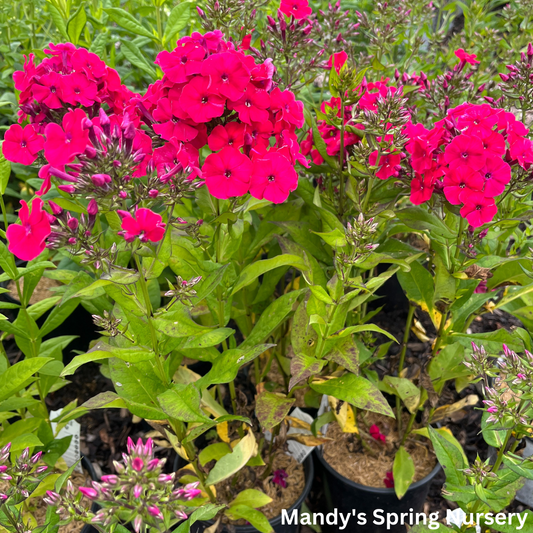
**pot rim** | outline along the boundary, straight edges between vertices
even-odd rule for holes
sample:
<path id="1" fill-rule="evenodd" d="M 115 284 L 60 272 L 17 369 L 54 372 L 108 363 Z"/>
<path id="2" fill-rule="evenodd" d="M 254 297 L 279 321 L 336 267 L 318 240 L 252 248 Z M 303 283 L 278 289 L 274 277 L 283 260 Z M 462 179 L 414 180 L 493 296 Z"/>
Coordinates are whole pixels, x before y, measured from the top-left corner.
<path id="1" fill-rule="evenodd" d="M 323 466 L 333 475 L 342 479 L 344 483 L 353 488 L 366 491 L 372 493 L 380 494 L 395 495 L 395 490 L 392 488 L 373 487 L 360 484 L 353 481 L 345 477 L 338 472 L 327 462 L 323 456 L 322 449 L 317 447 L 315 451 L 317 457 Z M 408 492 L 424 485 L 427 483 L 431 482 L 441 469 L 439 461 L 430 473 L 420 480 L 410 485 L 407 491 Z"/>

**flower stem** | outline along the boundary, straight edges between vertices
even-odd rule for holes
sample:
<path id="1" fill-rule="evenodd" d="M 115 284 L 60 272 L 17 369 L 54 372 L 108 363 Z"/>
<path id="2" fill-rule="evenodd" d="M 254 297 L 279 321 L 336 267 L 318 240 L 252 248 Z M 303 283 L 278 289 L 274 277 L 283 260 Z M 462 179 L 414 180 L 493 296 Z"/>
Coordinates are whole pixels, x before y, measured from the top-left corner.
<path id="1" fill-rule="evenodd" d="M 398 368 L 398 377 L 400 377 L 404 366 L 407 345 L 409 337 L 412 321 L 414 316 L 415 308 L 416 307 L 409 303 L 409 308 L 402 343 Z M 401 433 L 402 429 L 401 404 L 401 400 L 398 395 L 396 398 L 396 404 L 397 422 L 398 432 Z"/>
<path id="2" fill-rule="evenodd" d="M 162 379 L 166 387 L 168 387 L 170 383 L 164 368 L 159 352 L 159 348 L 156 331 L 153 322 L 153 313 L 146 280 L 143 269 L 138 257 L 134 252 L 133 254 L 137 269 L 140 275 L 139 282 L 145 302 L 146 316 L 150 332 L 152 343 L 152 347 L 155 354 L 156 363 Z"/>

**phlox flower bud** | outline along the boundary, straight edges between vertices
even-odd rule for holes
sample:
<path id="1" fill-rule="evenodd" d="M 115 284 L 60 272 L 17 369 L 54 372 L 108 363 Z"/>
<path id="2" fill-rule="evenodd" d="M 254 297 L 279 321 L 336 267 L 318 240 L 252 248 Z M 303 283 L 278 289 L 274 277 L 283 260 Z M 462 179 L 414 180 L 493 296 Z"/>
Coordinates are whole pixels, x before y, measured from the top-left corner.
<path id="1" fill-rule="evenodd" d="M 136 457 L 132 460 L 131 465 L 131 466 L 135 471 L 140 472 L 144 467 L 144 462 L 140 457 Z"/>
<path id="2" fill-rule="evenodd" d="M 153 505 L 154 506 L 148 506 L 147 509 L 150 515 L 154 516 L 154 517 L 162 520 L 164 518 L 163 515 L 157 506 Z"/>
<path id="3" fill-rule="evenodd" d="M 94 499 L 98 496 L 98 492 L 93 488 L 87 487 L 80 487 L 79 490 L 83 495 L 89 499 L 93 500 Z"/>

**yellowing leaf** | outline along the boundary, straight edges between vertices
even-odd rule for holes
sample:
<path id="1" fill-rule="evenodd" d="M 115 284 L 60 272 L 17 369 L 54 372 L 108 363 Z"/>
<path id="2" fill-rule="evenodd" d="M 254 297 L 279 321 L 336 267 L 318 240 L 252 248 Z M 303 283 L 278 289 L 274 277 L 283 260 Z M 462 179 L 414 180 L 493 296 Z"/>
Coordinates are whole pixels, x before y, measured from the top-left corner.
<path id="1" fill-rule="evenodd" d="M 479 402 L 479 398 L 476 394 L 472 394 L 467 396 L 459 401 L 448 405 L 442 406 L 436 409 L 430 421 L 431 423 L 441 420 L 455 412 L 460 410 L 466 407 L 475 405 Z"/>
<path id="2" fill-rule="evenodd" d="M 220 438 L 223 442 L 229 443 L 230 441 L 228 433 L 228 422 L 224 422 L 222 423 L 217 425 L 216 428 L 217 433 Z"/>
<path id="3" fill-rule="evenodd" d="M 413 321 L 413 326 L 412 324 L 411 330 L 419 340 L 423 342 L 427 342 L 430 340 L 426 333 L 426 331 L 422 324 L 415 318 Z"/>
<path id="4" fill-rule="evenodd" d="M 232 452 L 224 456 L 218 461 L 210 472 L 206 481 L 206 485 L 214 485 L 238 472 L 250 459 L 253 456 L 257 454 L 257 444 L 252 431 L 248 431 L 247 435 L 236 445 Z"/>

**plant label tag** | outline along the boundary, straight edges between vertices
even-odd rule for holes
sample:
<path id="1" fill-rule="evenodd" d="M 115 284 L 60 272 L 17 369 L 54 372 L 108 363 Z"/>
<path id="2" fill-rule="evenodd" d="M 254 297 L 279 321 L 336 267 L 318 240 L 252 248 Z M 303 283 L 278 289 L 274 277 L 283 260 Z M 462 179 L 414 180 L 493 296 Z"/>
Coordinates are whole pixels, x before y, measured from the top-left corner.
<path id="1" fill-rule="evenodd" d="M 62 428 L 61 428 L 55 438 L 59 439 L 72 436 L 70 444 L 67 450 L 62 456 L 68 467 L 70 467 L 80 460 L 80 425 L 76 420 L 71 420 Z M 55 411 L 50 411 L 50 420 L 59 417 L 63 409 L 60 409 Z M 79 462 L 75 470 L 83 474 L 83 470 Z M 57 426 L 57 422 L 51 422 L 52 428 L 55 434 Z"/>
<path id="2" fill-rule="evenodd" d="M 313 450 L 315 446 L 307 446 L 289 438 L 288 443 L 289 456 L 290 455 L 295 458 L 298 462 L 302 463 Z M 291 417 L 297 418 L 309 424 L 313 423 L 313 418 L 299 409 L 300 408 L 295 408 L 290 414 Z M 289 435 L 302 432 L 296 428 L 291 427 L 287 434 Z"/>

